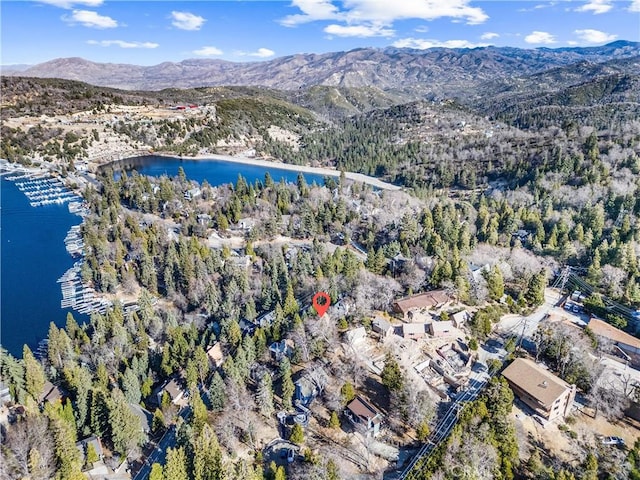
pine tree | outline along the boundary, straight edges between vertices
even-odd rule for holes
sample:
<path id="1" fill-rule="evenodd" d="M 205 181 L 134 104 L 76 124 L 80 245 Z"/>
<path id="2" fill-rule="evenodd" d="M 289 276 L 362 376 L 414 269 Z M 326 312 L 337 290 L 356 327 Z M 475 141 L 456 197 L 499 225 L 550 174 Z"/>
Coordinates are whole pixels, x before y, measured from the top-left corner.
<path id="1" fill-rule="evenodd" d="M 341 396 L 343 404 L 345 405 L 352 401 L 355 398 L 356 394 L 354 386 L 349 382 L 345 382 L 341 388 Z"/>
<path id="2" fill-rule="evenodd" d="M 155 435 L 160 431 L 165 428 L 165 418 L 163 412 L 157 407 L 154 412 L 152 423 L 152 431 Z"/>
<path id="3" fill-rule="evenodd" d="M 273 389 L 271 376 L 266 372 L 261 379 L 258 388 L 256 396 L 256 402 L 260 411 L 264 416 L 268 417 L 274 412 L 273 397 Z"/>
<path id="4" fill-rule="evenodd" d="M 24 374 L 24 382 L 25 390 L 31 395 L 34 400 L 38 401 L 44 387 L 45 379 L 45 375 L 42 366 L 35 358 L 30 349 L 27 345 L 24 345 L 23 350 Z"/>
<path id="5" fill-rule="evenodd" d="M 162 465 L 158 464 L 159 463 L 154 463 L 151 468 L 151 469 L 148 480 L 165 480 L 163 469 Z"/>
<path id="6" fill-rule="evenodd" d="M 382 384 L 388 388 L 392 392 L 397 392 L 401 390 L 404 382 L 402 373 L 399 365 L 393 356 L 389 353 L 386 353 L 385 362 L 381 376 Z"/>
<path id="7" fill-rule="evenodd" d="M 138 378 L 135 372 L 130 368 L 126 368 L 126 369 L 122 378 L 122 387 L 125 397 L 129 403 L 136 404 L 140 402 L 141 398 L 140 383 Z"/>
<path id="8" fill-rule="evenodd" d="M 217 370 L 214 374 L 209 391 L 209 399 L 211 406 L 212 411 L 217 412 L 222 411 L 226 403 L 226 387 L 224 381 Z"/>
<path id="9" fill-rule="evenodd" d="M 485 274 L 489 295 L 492 300 L 497 301 L 501 299 L 504 294 L 504 282 L 501 270 L 496 264 L 490 271 Z"/>
<path id="10" fill-rule="evenodd" d="M 119 390 L 114 390 L 111 397 L 108 401 L 109 412 L 108 416 L 113 446 L 115 451 L 126 456 L 131 448 L 141 445 L 145 441 L 145 437 L 140 420 L 131 410 L 123 393 Z"/>
<path id="11" fill-rule="evenodd" d="M 164 467 L 164 477 L 168 480 L 189 480 L 187 472 L 187 465 L 185 453 L 183 447 L 177 448 L 167 448 L 167 454 L 166 463 Z"/>
<path id="12" fill-rule="evenodd" d="M 341 424 L 338 415 L 335 411 L 332 411 L 329 422 L 329 427 L 333 429 L 337 429 L 339 428 Z"/>

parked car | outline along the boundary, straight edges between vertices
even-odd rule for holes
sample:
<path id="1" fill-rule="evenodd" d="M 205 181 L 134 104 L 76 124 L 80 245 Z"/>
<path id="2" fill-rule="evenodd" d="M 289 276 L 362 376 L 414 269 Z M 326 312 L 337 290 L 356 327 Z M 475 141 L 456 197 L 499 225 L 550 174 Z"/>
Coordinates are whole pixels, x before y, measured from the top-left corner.
<path id="1" fill-rule="evenodd" d="M 616 445 L 623 446 L 625 443 L 623 439 L 619 437 L 613 436 L 607 436 L 602 438 L 601 442 L 605 445 Z"/>

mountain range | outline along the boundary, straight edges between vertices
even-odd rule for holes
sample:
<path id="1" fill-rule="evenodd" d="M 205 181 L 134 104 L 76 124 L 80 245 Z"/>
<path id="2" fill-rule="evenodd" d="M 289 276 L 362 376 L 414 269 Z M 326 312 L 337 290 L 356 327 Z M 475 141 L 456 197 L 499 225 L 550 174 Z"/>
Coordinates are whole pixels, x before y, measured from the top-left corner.
<path id="1" fill-rule="evenodd" d="M 435 99 L 454 96 L 468 97 L 470 90 L 483 85 L 501 91 L 519 90 L 517 78 L 538 75 L 546 81 L 555 82 L 559 77 L 573 81 L 587 80 L 596 69 L 608 74 L 640 74 L 640 42 L 616 41 L 603 46 L 594 47 L 521 49 L 509 47 L 484 47 L 472 49 L 457 49 L 435 48 L 420 50 L 393 48 L 380 49 L 364 48 L 343 52 L 292 55 L 261 62 L 238 63 L 208 59 L 191 59 L 178 62 L 166 62 L 152 66 L 92 62 L 81 58 L 65 58 L 53 60 L 27 68 L 3 68 L 2 74 L 47 78 L 59 78 L 82 81 L 94 85 L 130 90 L 160 90 L 168 88 L 188 88 L 223 85 L 230 86 L 260 86 L 292 91 L 319 86 L 349 88 L 372 87 L 394 96 Z M 562 71 L 570 66 L 573 72 Z M 557 78 L 550 76 L 555 70 Z"/>

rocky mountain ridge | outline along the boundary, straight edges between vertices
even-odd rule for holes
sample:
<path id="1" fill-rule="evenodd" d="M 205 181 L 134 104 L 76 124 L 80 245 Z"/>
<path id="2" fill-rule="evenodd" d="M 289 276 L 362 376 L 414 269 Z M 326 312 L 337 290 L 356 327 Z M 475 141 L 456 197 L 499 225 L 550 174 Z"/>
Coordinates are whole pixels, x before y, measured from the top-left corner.
<path id="1" fill-rule="evenodd" d="M 515 76 L 530 75 L 582 62 L 596 64 L 618 59 L 640 58 L 640 42 L 617 41 L 600 47 L 548 49 L 521 49 L 509 47 L 484 47 L 472 49 L 458 49 L 436 48 L 421 50 L 390 48 L 383 49 L 363 48 L 349 51 L 318 54 L 297 54 L 260 62 L 238 63 L 212 59 L 192 59 L 149 66 L 92 62 L 81 58 L 68 58 L 52 60 L 15 73 L 21 76 L 78 80 L 94 85 L 131 90 L 159 90 L 167 88 L 189 88 L 220 85 L 238 86 L 251 85 L 290 90 L 320 86 L 357 88 L 362 87 L 374 87 L 384 91 L 433 99 L 464 94 L 466 90 L 486 82 L 506 81 Z M 3 75 L 11 75 L 12 71 L 4 71 Z"/>

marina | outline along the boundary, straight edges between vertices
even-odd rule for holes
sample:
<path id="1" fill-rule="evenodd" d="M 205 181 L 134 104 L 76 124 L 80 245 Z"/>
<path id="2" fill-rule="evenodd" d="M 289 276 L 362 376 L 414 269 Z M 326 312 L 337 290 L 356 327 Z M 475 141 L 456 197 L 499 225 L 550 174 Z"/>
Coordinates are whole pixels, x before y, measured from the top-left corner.
<path id="1" fill-rule="evenodd" d="M 36 207 L 53 204 L 61 204 L 66 202 L 83 200 L 78 195 L 71 191 L 63 184 L 61 180 L 44 174 L 37 173 L 33 174 L 16 175 L 4 177 L 10 181 L 14 181 L 16 186 L 29 200 L 32 207 Z"/>
<path id="2" fill-rule="evenodd" d="M 113 305 L 110 301 L 100 297 L 94 289 L 83 284 L 81 274 L 82 260 L 79 260 L 56 281 L 60 283 L 62 293 L 61 308 L 70 308 L 82 314 L 89 315 L 93 313 L 99 313 L 103 314 Z"/>

